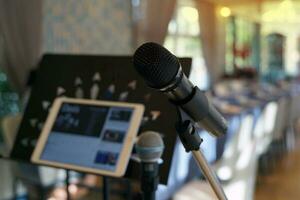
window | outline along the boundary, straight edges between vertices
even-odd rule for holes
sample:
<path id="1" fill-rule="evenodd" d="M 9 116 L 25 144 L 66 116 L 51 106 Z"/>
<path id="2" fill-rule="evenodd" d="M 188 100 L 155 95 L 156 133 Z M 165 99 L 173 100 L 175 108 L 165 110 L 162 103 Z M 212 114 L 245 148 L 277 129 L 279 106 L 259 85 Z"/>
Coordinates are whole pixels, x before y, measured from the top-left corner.
<path id="1" fill-rule="evenodd" d="M 17 94 L 11 90 L 6 74 L 2 70 L 5 64 L 4 42 L 1 33 L 0 34 L 0 122 L 2 122 L 3 117 L 19 112 L 19 98 Z M 2 128 L 0 128 L 0 151 L 3 151 L 3 143 L 4 145 L 3 137 Z"/>
<path id="2" fill-rule="evenodd" d="M 226 65 L 225 70 L 228 75 L 234 74 L 236 70 L 247 68 L 254 68 L 258 70 L 259 66 L 259 35 L 255 35 L 257 34 L 255 23 L 241 18 L 231 16 L 227 22 L 226 27 Z"/>
<path id="3" fill-rule="evenodd" d="M 168 34 L 165 40 L 164 46 L 167 48 L 177 56 L 180 57 L 192 57 L 193 61 L 190 76 L 190 80 L 201 89 L 206 90 L 208 87 L 208 76 L 204 60 L 202 54 L 200 36 L 199 18 L 198 11 L 193 0 L 178 0 L 176 9 L 173 17 L 169 24 L 168 29 Z"/>
<path id="4" fill-rule="evenodd" d="M 0 118 L 1 118 L 9 114 L 17 113 L 20 111 L 19 108 L 19 99 L 18 95 L 14 92 L 12 90 L 8 81 L 8 79 L 6 75 L 2 70 L 5 64 L 4 59 L 4 43 L 3 38 L 0 33 Z"/>

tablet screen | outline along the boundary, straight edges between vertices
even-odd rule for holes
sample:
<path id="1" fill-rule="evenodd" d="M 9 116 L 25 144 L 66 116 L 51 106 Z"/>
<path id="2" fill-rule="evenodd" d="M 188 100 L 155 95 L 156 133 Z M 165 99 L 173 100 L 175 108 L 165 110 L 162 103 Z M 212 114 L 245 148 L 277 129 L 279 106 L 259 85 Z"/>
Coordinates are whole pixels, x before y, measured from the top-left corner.
<path id="1" fill-rule="evenodd" d="M 124 139 L 129 129 L 133 113 L 133 108 L 123 107 L 115 107 L 68 103 L 64 102 L 61 106 L 55 120 L 52 128 L 49 134 L 47 141 L 41 154 L 41 159 L 45 160 L 91 168 L 113 171 L 115 171 L 119 159 L 119 155 L 122 150 L 124 143 Z"/>

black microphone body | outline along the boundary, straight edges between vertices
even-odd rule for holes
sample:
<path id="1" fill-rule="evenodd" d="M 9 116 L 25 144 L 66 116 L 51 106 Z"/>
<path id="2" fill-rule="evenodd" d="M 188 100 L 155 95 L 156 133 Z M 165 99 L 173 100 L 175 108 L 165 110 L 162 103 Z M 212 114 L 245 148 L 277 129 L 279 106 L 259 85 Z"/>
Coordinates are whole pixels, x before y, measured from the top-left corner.
<path id="1" fill-rule="evenodd" d="M 227 132 L 227 122 L 208 100 L 204 93 L 199 88 L 194 86 L 184 74 L 177 58 L 166 49 L 163 47 L 155 43 L 145 43 L 136 50 L 134 57 L 134 64 L 136 69 L 144 78 L 149 87 L 156 89 L 166 94 L 171 102 L 181 108 L 185 113 L 206 130 L 215 136 L 219 137 L 223 135 Z"/>
<path id="2" fill-rule="evenodd" d="M 156 192 L 159 182 L 159 166 L 158 162 L 142 162 L 141 165 L 141 190 L 143 191 L 142 196 L 143 194 L 143 200 L 155 200 L 155 196 Z"/>
<path id="3" fill-rule="evenodd" d="M 137 153 L 140 158 L 141 162 L 141 188 L 142 192 L 143 200 L 155 200 L 155 195 L 159 182 L 159 160 L 162 155 L 164 147 L 163 141 L 159 133 L 149 131 L 143 133 L 140 135 L 136 145 L 136 149 Z"/>

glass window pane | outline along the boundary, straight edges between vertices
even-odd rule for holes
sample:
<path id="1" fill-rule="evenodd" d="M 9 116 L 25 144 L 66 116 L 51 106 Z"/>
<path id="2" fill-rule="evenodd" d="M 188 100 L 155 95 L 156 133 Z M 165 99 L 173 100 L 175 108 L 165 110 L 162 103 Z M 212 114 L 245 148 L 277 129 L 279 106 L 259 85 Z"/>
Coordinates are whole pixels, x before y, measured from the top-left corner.
<path id="1" fill-rule="evenodd" d="M 199 31 L 200 33 L 198 22 L 199 24 L 198 17 L 198 12 L 196 8 L 187 6 L 183 6 L 178 8 L 178 12 L 177 16 L 178 20 L 178 30 L 179 34 L 188 35 L 195 35 L 193 36 L 199 35 Z"/>
<path id="2" fill-rule="evenodd" d="M 8 79 L 6 75 L 2 70 L 5 64 L 4 59 L 5 58 L 4 55 L 5 55 L 4 50 L 4 42 L 2 37 L 0 33 L 0 119 L 5 116 L 11 114 L 16 113 L 20 111 L 19 106 L 19 98 L 17 94 L 12 90 L 8 81 Z"/>
<path id="3" fill-rule="evenodd" d="M 180 35 L 177 39 L 177 46 L 176 51 L 178 55 L 182 56 L 197 57 L 201 57 L 202 55 L 201 56 L 200 38 L 198 37 L 180 37 Z"/>
<path id="4" fill-rule="evenodd" d="M 173 19 L 170 22 L 168 28 L 168 34 L 165 40 L 164 46 L 177 56 L 180 57 L 191 57 L 193 60 L 191 71 L 190 80 L 201 89 L 208 89 L 209 79 L 205 64 L 202 54 L 202 50 L 201 46 L 200 35 L 199 20 L 198 11 L 195 7 L 195 2 L 188 0 L 178 0 L 177 9 Z"/>
<path id="5" fill-rule="evenodd" d="M 168 27 L 168 33 L 171 34 L 176 34 L 177 28 L 177 24 L 175 19 L 172 19 L 169 24 Z"/>
<path id="6" fill-rule="evenodd" d="M 176 54 L 176 36 L 170 35 L 168 35 L 165 40 L 164 45 L 165 47 L 173 53 Z"/>

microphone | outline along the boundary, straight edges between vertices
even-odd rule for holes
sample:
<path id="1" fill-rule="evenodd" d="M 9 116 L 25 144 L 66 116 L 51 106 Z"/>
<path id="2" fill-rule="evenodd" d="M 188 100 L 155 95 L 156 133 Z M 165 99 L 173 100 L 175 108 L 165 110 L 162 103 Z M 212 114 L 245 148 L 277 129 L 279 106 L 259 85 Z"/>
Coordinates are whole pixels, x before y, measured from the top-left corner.
<path id="1" fill-rule="evenodd" d="M 142 133 L 139 137 L 135 147 L 138 155 L 141 161 L 141 188 L 143 195 L 143 200 L 155 200 L 155 192 L 159 183 L 159 161 L 162 155 L 164 147 L 163 141 L 159 133 L 149 131 Z"/>
<path id="2" fill-rule="evenodd" d="M 176 56 L 171 53 L 165 48 L 158 44 L 151 42 L 144 44 L 138 48 L 134 54 L 133 59 L 134 66 L 137 72 L 144 78 L 147 85 L 152 88 L 160 91 L 167 95 L 170 101 L 174 104 L 178 106 L 196 122 L 213 135 L 219 137 L 223 135 L 227 132 L 227 122 L 208 100 L 204 93 L 199 88 L 194 86 L 185 75 L 182 70 L 180 63 Z"/>

